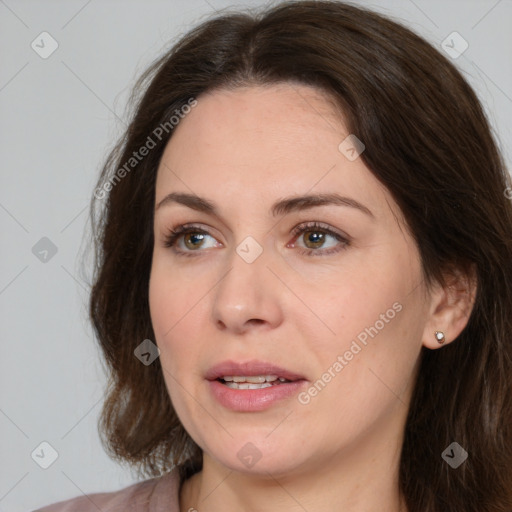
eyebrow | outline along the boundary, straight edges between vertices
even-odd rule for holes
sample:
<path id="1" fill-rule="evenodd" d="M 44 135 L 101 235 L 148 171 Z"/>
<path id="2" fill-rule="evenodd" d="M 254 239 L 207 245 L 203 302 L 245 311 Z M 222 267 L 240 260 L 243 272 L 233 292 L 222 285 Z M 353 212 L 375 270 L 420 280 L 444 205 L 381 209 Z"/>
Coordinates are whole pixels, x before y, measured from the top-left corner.
<path id="1" fill-rule="evenodd" d="M 304 210 L 320 206 L 331 205 L 351 207 L 358 210 L 375 219 L 375 217 L 371 210 L 359 202 L 351 198 L 345 197 L 335 193 L 324 194 L 297 196 L 287 198 L 277 201 L 271 208 L 271 212 L 274 217 L 287 214 L 291 212 Z M 219 217 L 217 207 L 212 202 L 193 194 L 172 192 L 165 196 L 156 206 L 155 212 L 167 205 L 174 203 L 180 204 L 188 207 L 192 209 Z"/>

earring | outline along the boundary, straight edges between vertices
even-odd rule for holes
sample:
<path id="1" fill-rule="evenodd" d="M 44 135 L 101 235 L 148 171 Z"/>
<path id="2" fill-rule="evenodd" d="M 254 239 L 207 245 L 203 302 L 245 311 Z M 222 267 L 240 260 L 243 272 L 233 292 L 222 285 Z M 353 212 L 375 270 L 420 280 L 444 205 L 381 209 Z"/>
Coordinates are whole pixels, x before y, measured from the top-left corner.
<path id="1" fill-rule="evenodd" d="M 445 341 L 445 336 L 443 332 L 441 331 L 435 331 L 435 336 L 439 344 L 443 344 Z"/>

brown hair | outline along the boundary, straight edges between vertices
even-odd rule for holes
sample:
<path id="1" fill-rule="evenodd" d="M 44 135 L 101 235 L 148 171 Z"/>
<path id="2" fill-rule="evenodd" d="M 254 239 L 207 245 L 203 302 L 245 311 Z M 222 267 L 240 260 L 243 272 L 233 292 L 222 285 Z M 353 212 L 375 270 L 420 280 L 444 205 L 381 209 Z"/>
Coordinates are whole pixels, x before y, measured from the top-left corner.
<path id="1" fill-rule="evenodd" d="M 100 430 L 104 446 L 113 458 L 137 468 L 141 476 L 157 476 L 179 464 L 185 476 L 201 468 L 201 451 L 185 431 L 175 413 L 166 388 L 159 359 L 147 367 L 134 356 L 134 349 L 145 339 L 155 339 L 149 314 L 148 287 L 153 246 L 153 217 L 156 173 L 162 153 L 173 132 L 170 128 L 147 155 L 126 171 L 126 164 L 154 131 L 193 98 L 213 89 L 292 82 L 322 88 L 342 110 L 347 128 L 367 146 L 361 157 L 376 178 L 386 186 L 401 209 L 420 252 L 427 285 L 443 280 L 446 270 L 475 268 L 478 286 L 475 303 L 467 326 L 455 341 L 439 350 L 422 349 L 419 371 L 406 425 L 400 464 L 400 486 L 410 512 L 503 512 L 512 510 L 512 206 L 505 193 L 511 182 L 477 96 L 453 64 L 431 45 L 405 27 L 371 11 L 340 2 L 300 1 L 279 4 L 265 12 L 222 14 L 194 28 L 141 76 L 130 99 L 135 111 L 127 131 L 105 163 L 91 207 L 96 263 L 89 312 L 110 372 L 109 388 L 102 412 Z M 465 463 L 453 470 L 440 455 L 455 440 L 470 454 Z"/>

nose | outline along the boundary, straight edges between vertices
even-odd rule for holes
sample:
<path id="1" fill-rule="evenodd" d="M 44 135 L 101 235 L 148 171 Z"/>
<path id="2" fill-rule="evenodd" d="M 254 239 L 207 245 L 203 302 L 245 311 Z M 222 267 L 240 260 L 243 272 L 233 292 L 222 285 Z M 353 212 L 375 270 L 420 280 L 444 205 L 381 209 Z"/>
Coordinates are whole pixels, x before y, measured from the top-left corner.
<path id="1" fill-rule="evenodd" d="M 268 267 L 270 259 L 266 250 L 255 260 L 249 263 L 234 250 L 229 262 L 229 269 L 214 290 L 212 313 L 213 321 L 218 329 L 236 334 L 242 334 L 252 329 L 269 330 L 277 327 L 283 322 L 283 311 L 281 301 L 284 294 L 279 281 Z"/>

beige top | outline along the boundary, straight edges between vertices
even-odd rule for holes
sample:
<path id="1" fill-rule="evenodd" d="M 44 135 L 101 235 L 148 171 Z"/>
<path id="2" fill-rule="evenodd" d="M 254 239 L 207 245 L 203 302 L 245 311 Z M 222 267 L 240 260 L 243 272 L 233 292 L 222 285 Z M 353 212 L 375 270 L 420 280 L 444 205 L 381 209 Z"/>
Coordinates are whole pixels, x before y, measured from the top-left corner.
<path id="1" fill-rule="evenodd" d="M 133 484 L 123 489 L 112 492 L 90 494 L 55 503 L 36 510 L 35 512 L 132 512 L 179 512 L 179 494 L 180 480 L 177 468 L 160 477 Z"/>

